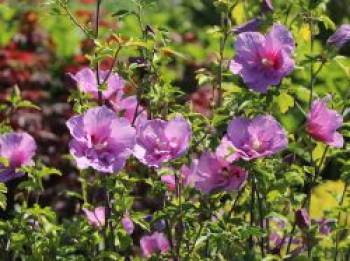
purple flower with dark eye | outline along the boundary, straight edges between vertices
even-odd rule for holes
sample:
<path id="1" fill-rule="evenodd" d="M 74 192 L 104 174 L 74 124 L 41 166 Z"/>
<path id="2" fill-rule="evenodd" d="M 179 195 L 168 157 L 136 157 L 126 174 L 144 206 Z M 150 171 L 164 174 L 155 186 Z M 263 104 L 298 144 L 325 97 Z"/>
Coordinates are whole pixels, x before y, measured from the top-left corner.
<path id="1" fill-rule="evenodd" d="M 106 210 L 105 207 L 101 206 L 99 206 L 97 207 L 91 211 L 87 209 L 84 208 L 83 210 L 88 220 L 91 225 L 98 229 L 104 226 L 105 224 L 105 214 Z"/>
<path id="2" fill-rule="evenodd" d="M 151 235 L 147 236 L 143 236 L 140 241 L 140 245 L 142 250 L 143 255 L 146 257 L 150 257 L 155 253 L 157 252 L 166 253 L 170 250 L 170 245 L 168 240 L 164 234 L 159 232 L 155 232 Z"/>
<path id="3" fill-rule="evenodd" d="M 199 159 L 192 162 L 192 171 L 189 184 L 192 184 L 196 188 L 200 190 L 205 193 L 209 193 L 218 190 L 226 191 L 228 192 L 241 189 L 244 183 L 247 178 L 247 172 L 241 168 L 237 166 L 231 165 L 226 161 L 218 157 L 214 153 L 208 152 L 204 152 Z"/>
<path id="4" fill-rule="evenodd" d="M 288 141 L 286 133 L 279 123 L 270 115 L 261 115 L 252 120 L 242 117 L 234 118 L 229 125 L 227 134 L 222 141 L 226 144 L 222 145 L 219 155 L 224 156 L 226 161 L 232 161 L 239 158 L 246 160 L 250 160 L 261 157 L 270 156 L 284 149 L 288 146 Z M 228 148 L 225 154 L 225 148 Z"/>
<path id="5" fill-rule="evenodd" d="M 32 158 L 35 155 L 36 145 L 35 141 L 32 136 L 26 133 L 9 133 L 0 135 L 0 157 L 8 160 L 8 166 L 5 166 L 0 163 L 0 182 L 6 182 L 15 178 L 20 177 L 25 173 L 16 171 L 16 169 L 33 164 Z"/>
<path id="6" fill-rule="evenodd" d="M 122 219 L 122 222 L 123 228 L 127 233 L 127 234 L 131 235 L 133 233 L 134 229 L 134 224 L 128 213 L 125 213 Z"/>
<path id="7" fill-rule="evenodd" d="M 254 18 L 243 24 L 237 26 L 233 28 L 232 32 L 235 34 L 238 34 L 246 32 L 254 32 L 258 31 L 258 30 L 261 25 L 261 19 L 257 17 L 258 18 Z"/>
<path id="8" fill-rule="evenodd" d="M 192 132 L 189 122 L 179 115 L 169 121 L 166 121 L 158 119 L 152 120 L 146 120 L 137 124 L 137 142 L 134 153 L 135 157 L 148 166 L 153 167 L 160 167 L 165 162 L 180 157 L 185 154 L 188 148 Z"/>
<path id="9" fill-rule="evenodd" d="M 342 47 L 346 42 L 350 41 L 350 24 L 342 24 L 331 37 L 327 40 L 327 44 L 336 46 L 338 49 Z"/>
<path id="10" fill-rule="evenodd" d="M 72 79 L 76 82 L 78 88 L 81 92 L 88 93 L 92 95 L 94 99 L 98 99 L 98 84 L 96 74 L 97 73 L 87 67 L 82 69 L 74 75 L 70 75 Z M 108 78 L 106 82 L 107 88 L 106 90 L 102 91 L 102 95 L 103 99 L 108 99 L 119 92 L 122 92 L 125 82 L 118 74 L 114 73 L 109 74 L 109 72 L 101 70 L 99 72 L 100 84 L 104 82 L 108 75 Z"/>
<path id="11" fill-rule="evenodd" d="M 270 85 L 278 85 L 283 77 L 284 77 L 291 73 L 294 67 L 295 63 L 291 56 L 295 48 L 295 44 L 292 35 L 285 27 L 280 24 L 274 24 L 270 32 L 265 36 L 257 32 L 248 32 L 239 34 L 236 41 L 235 46 L 237 53 L 230 65 L 230 70 L 235 74 L 241 75 L 247 86 L 255 91 L 266 93 Z"/>
<path id="12" fill-rule="evenodd" d="M 82 115 L 74 116 L 68 120 L 67 125 L 73 138 L 69 144 L 70 152 L 75 159 L 77 163 L 78 168 L 83 169 L 91 167 L 101 172 L 108 173 L 117 173 L 124 167 L 127 157 L 132 154 L 135 143 L 135 130 L 125 118 L 120 118 L 111 110 L 104 106 L 92 108 Z"/>
<path id="13" fill-rule="evenodd" d="M 299 228 L 304 229 L 308 229 L 311 225 L 311 223 L 308 212 L 307 211 L 305 208 L 302 208 L 295 211 L 295 221 Z"/>
<path id="14" fill-rule="evenodd" d="M 332 147 L 341 148 L 343 147 L 344 141 L 343 136 L 336 131 L 341 127 L 343 121 L 342 116 L 334 110 L 330 110 L 327 106 L 327 102 L 330 98 L 330 96 L 326 96 L 326 97 L 322 99 L 318 99 L 313 102 L 311 109 L 307 117 L 307 132 L 316 140 L 321 141 L 328 145 Z"/>

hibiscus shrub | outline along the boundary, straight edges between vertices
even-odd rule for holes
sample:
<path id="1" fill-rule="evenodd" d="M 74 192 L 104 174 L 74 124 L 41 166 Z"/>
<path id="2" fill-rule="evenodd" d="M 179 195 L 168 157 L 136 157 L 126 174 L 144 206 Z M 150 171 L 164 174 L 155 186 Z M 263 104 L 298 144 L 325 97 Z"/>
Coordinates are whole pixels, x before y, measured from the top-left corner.
<path id="1" fill-rule="evenodd" d="M 328 15 L 327 0 L 310 1 L 296 0 L 273 1 L 269 0 L 228 0 L 194 1 L 197 5 L 180 1 L 133 0 L 123 9 L 106 0 L 82 1 L 93 9 L 90 24 L 74 16 L 74 1 L 51 0 L 46 4 L 51 16 L 62 16 L 92 45 L 86 56 L 90 63 L 66 74 L 65 86 L 70 92 L 68 100 L 74 111 L 66 123 L 70 138 L 65 158 L 79 174 L 79 191 L 61 191 L 75 201 L 73 212 L 61 217 L 49 206 L 41 204 L 40 198 L 45 190 L 44 181 L 55 175 L 66 175 L 35 154 L 40 149 L 31 135 L 14 127 L 10 115 L 22 108 L 40 109 L 23 98 L 17 86 L 5 99 L 4 106 L 0 106 L 0 206 L 3 210 L 0 225 L 0 260 L 296 260 L 350 260 L 349 211 L 350 147 L 347 142 L 350 138 L 349 111 L 350 64 L 348 57 L 339 55 L 350 40 L 350 24 L 337 26 Z M 186 33 L 180 41 L 173 29 L 185 32 L 189 27 L 181 29 L 176 19 L 187 19 L 185 11 L 200 12 L 206 8 L 215 13 L 213 24 L 201 30 L 200 23 L 191 29 L 198 31 L 201 44 L 193 44 L 195 35 Z M 173 20 L 162 22 L 151 20 L 162 7 L 169 12 L 174 11 Z M 201 88 L 189 96 L 184 75 Z M 110 20 L 117 20 L 120 28 L 102 26 Z M 332 35 L 327 39 L 321 36 L 332 31 Z"/>

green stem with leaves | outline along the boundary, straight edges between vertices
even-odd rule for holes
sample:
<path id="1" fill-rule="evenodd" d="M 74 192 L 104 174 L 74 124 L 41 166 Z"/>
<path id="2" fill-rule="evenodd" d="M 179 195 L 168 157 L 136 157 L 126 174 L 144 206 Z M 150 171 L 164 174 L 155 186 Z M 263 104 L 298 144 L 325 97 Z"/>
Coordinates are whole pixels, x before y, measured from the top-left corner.
<path id="1" fill-rule="evenodd" d="M 222 103 L 222 86 L 223 74 L 222 76 L 223 69 L 224 51 L 225 45 L 227 38 L 228 35 L 227 30 L 225 23 L 225 19 L 227 19 L 226 14 L 222 12 L 221 15 L 221 26 L 223 35 L 220 39 L 219 55 L 219 59 L 218 78 L 217 88 L 218 92 L 218 98 L 217 102 L 216 107 L 220 107 Z M 215 93 L 213 93 L 213 98 L 215 101 Z"/>
<path id="2" fill-rule="evenodd" d="M 254 179 L 253 175 L 250 179 L 251 189 L 251 193 L 250 210 L 250 227 L 253 227 L 254 225 L 255 215 L 254 210 L 255 200 L 256 188 L 254 180 Z M 248 245 L 248 249 L 251 250 L 253 249 L 254 245 L 254 240 L 252 235 L 249 236 Z"/>
<path id="3" fill-rule="evenodd" d="M 183 217 L 182 208 L 182 186 L 181 177 L 177 171 L 175 174 L 176 193 L 176 197 L 178 205 L 178 221 L 175 227 L 175 253 L 176 259 L 174 260 L 178 261 L 181 260 L 181 246 L 183 235 L 183 224 L 182 215 Z"/>
<path id="4" fill-rule="evenodd" d="M 94 40 L 97 41 L 99 37 L 99 32 L 100 16 L 100 12 L 102 0 L 97 0 L 96 6 L 95 23 L 95 31 Z M 99 68 L 99 62 L 97 61 L 95 66 L 97 85 L 98 83 L 98 103 L 100 107 L 103 103 L 102 90 L 100 89 L 101 85 L 100 75 Z M 97 57 L 97 53 L 95 50 L 95 55 L 94 53 L 95 58 Z M 96 47 L 96 41 L 95 43 L 95 49 Z"/>
<path id="5" fill-rule="evenodd" d="M 60 0 L 57 1 L 57 2 L 60 7 L 65 11 L 65 13 L 74 24 L 84 33 L 87 38 L 91 38 L 91 36 L 90 34 L 85 27 L 81 25 L 70 11 L 68 8 L 66 3 L 64 3 Z"/>

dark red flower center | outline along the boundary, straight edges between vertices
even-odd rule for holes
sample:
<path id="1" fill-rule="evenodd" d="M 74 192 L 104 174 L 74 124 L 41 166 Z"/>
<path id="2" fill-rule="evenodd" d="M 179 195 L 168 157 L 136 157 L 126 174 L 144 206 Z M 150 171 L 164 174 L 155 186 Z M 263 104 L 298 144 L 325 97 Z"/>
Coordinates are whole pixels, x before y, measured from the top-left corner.
<path id="1" fill-rule="evenodd" d="M 280 65 L 280 63 L 279 58 L 277 53 L 273 52 L 268 52 L 270 53 L 267 53 L 261 58 L 261 62 L 263 66 L 275 69 L 279 69 Z"/>

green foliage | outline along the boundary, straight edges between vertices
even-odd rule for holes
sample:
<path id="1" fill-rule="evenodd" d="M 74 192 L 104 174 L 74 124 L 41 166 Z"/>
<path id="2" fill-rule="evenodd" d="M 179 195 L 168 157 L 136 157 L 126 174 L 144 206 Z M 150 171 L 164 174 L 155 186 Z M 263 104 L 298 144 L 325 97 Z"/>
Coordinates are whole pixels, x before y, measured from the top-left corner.
<path id="1" fill-rule="evenodd" d="M 84 6 L 75 1 L 47 1 L 47 13 L 41 22 L 50 34 L 55 45 L 57 57 L 69 63 L 69 57 L 81 52 L 79 44 L 82 39 L 89 39 L 94 45 L 93 50 L 86 54 L 92 68 L 97 68 L 105 59 L 112 59 L 111 72 L 115 72 L 124 78 L 129 92 L 136 96 L 140 105 L 147 109 L 148 117 L 168 120 L 180 113 L 191 122 L 192 138 L 188 153 L 165 164 L 160 168 L 147 168 L 131 156 L 121 173 L 103 175 L 92 169 L 78 170 L 80 189 L 61 191 L 62 195 L 75 202 L 71 216 L 58 216 L 53 208 L 42 204 L 45 193 L 45 182 L 53 176 L 67 174 L 46 165 L 41 160 L 16 170 L 25 173 L 24 180 L 17 184 L 14 208 L 8 210 L 6 197 L 12 195 L 5 184 L 0 183 L 0 207 L 8 216 L 0 221 L 0 260 L 127 260 L 133 256 L 133 260 L 141 260 L 139 245 L 140 236 L 152 233 L 158 225 L 171 242 L 171 250 L 166 253 L 156 253 L 148 260 L 320 260 L 337 252 L 345 261 L 350 244 L 348 226 L 349 202 L 348 183 L 350 179 L 349 143 L 342 149 L 334 149 L 313 140 L 307 135 L 305 123 L 311 100 L 329 93 L 334 97 L 329 106 L 340 112 L 349 106 L 348 91 L 350 75 L 350 60 L 325 44 L 324 34 L 335 30 L 339 26 L 327 10 L 328 0 L 296 1 L 292 0 L 274 1 L 275 12 L 261 12 L 261 1 L 221 0 L 168 1 L 142 0 L 102 1 L 101 19 L 116 26 L 112 29 L 101 27 L 97 38 L 91 24 L 75 18 L 75 12 Z M 274 156 L 248 161 L 239 161 L 235 163 L 249 172 L 249 178 L 241 190 L 228 193 L 219 190 L 206 194 L 182 183 L 181 166 L 190 164 L 205 150 L 215 151 L 226 131 L 232 117 L 243 116 L 252 118 L 262 114 L 274 115 L 287 130 L 290 143 L 286 150 Z M 274 22 L 280 22 L 290 29 L 297 43 L 295 55 L 296 67 L 293 73 L 276 86 L 270 88 L 268 93 L 257 93 L 248 89 L 239 77 L 229 71 L 229 61 L 235 53 L 232 44 L 236 38 L 231 29 L 257 16 L 262 20 L 261 32 L 267 32 Z M 0 107 L 1 116 L 0 133 L 13 132 L 9 117 L 20 108 L 40 110 L 37 105 L 23 99 L 19 88 L 15 86 Z M 1 3 L 0 8 L 0 28 L 4 32 L 0 37 L 0 45 L 7 43 L 15 31 L 15 7 Z M 76 114 L 81 114 L 98 105 L 98 101 L 91 95 L 74 88 L 70 93 L 69 99 Z M 208 106 L 209 116 L 194 111 L 194 102 L 187 102 L 190 95 L 197 87 L 207 88 L 212 96 Z M 98 206 L 104 206 L 106 210 L 105 224 L 99 227 L 91 225 L 82 209 L 94 210 Z M 303 207 L 309 210 L 312 221 L 309 228 L 299 228 L 293 213 Z M 280 250 L 270 238 L 275 232 L 285 241 L 291 237 L 300 241 L 289 250 L 286 243 Z M 329 235 L 321 235 L 316 219 L 323 218 L 335 220 Z M 134 234 L 129 235 L 122 225 L 122 218 L 128 214 L 136 228 Z M 176 175 L 176 191 L 171 191 L 160 179 L 166 175 Z M 350 137 L 350 125 L 345 121 L 340 132 L 348 141 Z M 0 170 L 11 167 L 8 158 L 0 158 Z M 99 85 L 99 92 L 107 89 L 106 81 Z M 329 175 L 329 165 L 337 171 L 336 176 Z M 311 247 L 310 251 L 298 250 L 301 245 Z M 95 5 L 85 7 L 95 15 Z M 275 218 L 282 221 L 284 226 L 273 224 Z M 341 180 L 334 182 L 324 181 L 329 178 Z M 132 62 L 136 56 L 141 62 Z M 310 22 L 316 27 L 311 29 Z"/>

